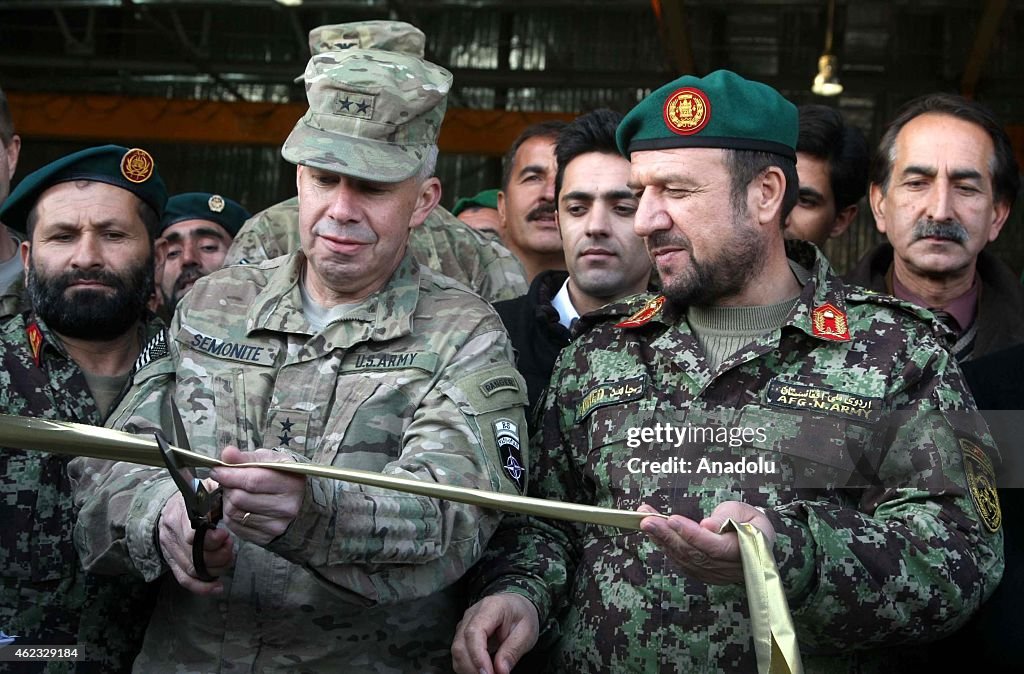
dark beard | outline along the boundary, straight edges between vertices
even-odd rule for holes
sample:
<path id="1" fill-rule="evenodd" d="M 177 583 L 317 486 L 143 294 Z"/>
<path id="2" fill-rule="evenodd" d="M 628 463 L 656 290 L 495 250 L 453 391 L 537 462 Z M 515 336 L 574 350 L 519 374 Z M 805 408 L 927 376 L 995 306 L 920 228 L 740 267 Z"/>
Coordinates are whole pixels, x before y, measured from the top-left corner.
<path id="1" fill-rule="evenodd" d="M 683 246 L 690 258 L 690 268 L 671 281 L 664 281 L 663 293 L 675 310 L 681 311 L 687 306 L 710 306 L 716 304 L 718 300 L 739 294 L 763 267 L 765 256 L 764 242 L 758 238 L 756 231 L 734 230 L 725 235 L 729 242 L 719 250 L 718 256 L 700 262 L 694 257 L 689 240 L 678 231 L 656 233 L 649 238 L 648 247 L 654 249 L 670 243 Z"/>
<path id="2" fill-rule="evenodd" d="M 154 289 L 153 275 L 154 259 L 152 254 L 141 264 L 127 269 L 121 274 L 105 271 L 71 271 L 52 276 L 40 275 L 30 257 L 26 289 L 35 314 L 53 331 L 63 336 L 90 341 L 110 341 L 126 332 L 145 315 L 148 300 Z M 114 292 L 80 289 L 70 294 L 66 292 L 73 282 L 85 279 L 98 281 L 110 286 Z"/>

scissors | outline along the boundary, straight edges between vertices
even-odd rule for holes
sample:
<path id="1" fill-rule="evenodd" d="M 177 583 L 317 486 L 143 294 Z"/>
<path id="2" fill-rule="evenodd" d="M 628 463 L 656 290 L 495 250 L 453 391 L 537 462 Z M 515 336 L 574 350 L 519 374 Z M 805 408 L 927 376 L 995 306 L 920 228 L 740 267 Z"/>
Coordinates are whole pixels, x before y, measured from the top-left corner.
<path id="1" fill-rule="evenodd" d="M 192 559 L 197 579 L 207 582 L 215 581 L 216 577 L 210 575 L 205 564 L 204 551 L 204 542 L 207 531 L 215 529 L 223 514 L 222 506 L 224 501 L 220 487 L 209 493 L 202 481 L 197 478 L 191 467 L 180 464 L 161 431 L 157 430 L 154 434 L 164 461 L 173 479 L 183 496 L 186 510 L 190 523 L 195 532 L 192 548 Z M 188 450 L 187 436 L 182 433 L 178 434 Z"/>

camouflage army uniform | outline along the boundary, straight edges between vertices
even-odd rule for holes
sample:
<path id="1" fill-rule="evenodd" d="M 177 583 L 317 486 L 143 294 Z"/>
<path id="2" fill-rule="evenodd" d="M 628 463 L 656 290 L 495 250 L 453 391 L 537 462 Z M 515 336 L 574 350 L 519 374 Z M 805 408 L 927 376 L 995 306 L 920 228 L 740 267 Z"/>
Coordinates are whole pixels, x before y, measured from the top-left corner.
<path id="1" fill-rule="evenodd" d="M 128 671 L 138 650 L 155 597 L 154 589 L 135 578 L 86 575 L 82 570 L 72 542 L 73 512 L 71 490 L 66 469 L 68 457 L 4 448 L 0 456 L 0 631 L 21 637 L 17 644 L 79 644 L 89 661 L 76 663 L 0 663 L 0 671 Z M 0 328 L 0 349 L 3 361 L 0 413 L 101 425 L 103 420 L 80 369 L 42 322 L 26 312 L 11 319 Z M 32 324 L 38 327 L 42 342 L 37 365 L 28 332 Z"/>
<path id="2" fill-rule="evenodd" d="M 303 315 L 299 281 L 305 258 L 300 252 L 256 265 L 228 267 L 199 280 L 177 311 L 166 344 L 169 353 L 139 370 L 132 391 L 109 424 L 135 433 L 174 428 L 168 414 L 172 402 L 179 409 L 193 449 L 215 455 L 228 443 L 247 449 L 275 446 L 301 460 L 490 490 L 516 491 L 525 475 L 502 469 L 508 457 L 499 455 L 497 436 L 524 428 L 525 385 L 512 366 L 507 338 L 496 313 L 459 285 L 420 266 L 408 254 L 383 289 L 314 335 Z M 222 597 L 193 596 L 167 577 L 138 665 L 142 671 L 260 670 L 371 672 L 449 671 L 451 638 L 465 603 L 453 584 L 478 558 L 501 516 L 474 507 L 310 477 L 302 509 L 288 531 L 265 548 L 241 541 Z M 77 460 L 71 468 L 81 482 L 75 500 L 84 501 L 75 536 L 86 568 L 109 573 L 130 572 L 151 580 L 167 571 L 154 538 L 159 512 L 176 488 L 164 472 L 117 463 L 106 478 L 104 462 Z"/>
<path id="3" fill-rule="evenodd" d="M 855 671 L 862 649 L 935 638 L 961 624 L 997 584 L 1002 572 L 1002 533 L 985 527 L 968 490 L 958 440 L 983 446 L 991 440 L 973 412 L 958 414 L 956 432 L 944 415 L 927 412 L 974 406 L 955 364 L 938 344 L 922 310 L 842 283 L 809 245 L 800 243 L 788 249 L 812 275 L 781 331 L 758 340 L 711 372 L 687 321 L 673 317 L 668 307 L 628 328 L 617 325 L 644 305 L 642 296 L 592 313 L 597 324 L 563 351 L 555 369 L 539 435 L 532 444 L 531 495 L 632 510 L 643 503 L 699 521 L 724 500 L 740 500 L 765 509 L 778 534 L 774 548 L 808 671 Z M 747 602 L 742 585 L 710 586 L 683 575 L 645 534 L 581 525 L 569 527 L 512 516 L 504 520 L 478 567 L 487 570 L 474 591 L 522 593 L 538 606 L 542 625 L 566 606 L 554 669 L 564 672 L 754 672 L 756 668 Z M 721 441 L 629 445 L 628 429 L 658 424 L 766 429 L 735 448 Z M 686 459 L 694 472 L 704 456 L 715 461 L 766 458 L 775 461 L 777 474 L 630 472 L 628 460 Z M 827 302 L 848 319 L 849 339 L 816 336 L 813 319 Z M 804 396 L 817 390 L 831 411 L 800 414 L 782 394 Z M 836 490 L 827 486 L 851 475 L 853 466 L 879 486 Z M 896 408 L 904 410 L 906 425 L 873 432 L 871 424 Z M 876 442 L 872 432 L 890 433 Z"/>
<path id="4" fill-rule="evenodd" d="M 479 232 L 462 223 L 443 208 L 437 207 L 428 216 L 424 223 L 411 231 L 408 247 L 418 262 L 431 269 L 459 281 L 489 302 L 512 299 L 526 293 L 528 288 L 523 267 L 516 257 L 494 237 Z M 298 224 L 298 198 L 292 198 L 268 208 L 249 219 L 234 239 L 224 262 L 225 266 L 240 263 L 252 264 L 293 252 L 300 247 Z"/>

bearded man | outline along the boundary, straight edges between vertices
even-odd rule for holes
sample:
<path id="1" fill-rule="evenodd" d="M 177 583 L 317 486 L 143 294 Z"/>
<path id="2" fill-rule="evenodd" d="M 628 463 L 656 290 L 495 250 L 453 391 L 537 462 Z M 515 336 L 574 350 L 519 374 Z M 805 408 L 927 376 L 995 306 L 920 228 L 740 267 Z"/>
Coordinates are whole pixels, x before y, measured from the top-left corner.
<path id="1" fill-rule="evenodd" d="M 0 412 L 100 426 L 127 389 L 133 366 L 159 325 L 145 309 L 154 288 L 154 239 L 168 195 L 151 156 L 143 150 L 110 145 L 87 149 L 62 158 L 26 177 L 0 210 L 1 220 L 27 235 L 20 247 L 30 308 L 0 325 L 0 357 L 6 377 L 0 383 Z M 0 630 L 21 645 L 77 645 L 85 661 L 71 664 L 79 670 L 126 671 L 139 648 L 152 603 L 145 584 L 135 579 L 85 575 L 71 540 L 74 515 L 66 468 L 68 457 L 2 448 L 0 452 L 0 604 Z"/>

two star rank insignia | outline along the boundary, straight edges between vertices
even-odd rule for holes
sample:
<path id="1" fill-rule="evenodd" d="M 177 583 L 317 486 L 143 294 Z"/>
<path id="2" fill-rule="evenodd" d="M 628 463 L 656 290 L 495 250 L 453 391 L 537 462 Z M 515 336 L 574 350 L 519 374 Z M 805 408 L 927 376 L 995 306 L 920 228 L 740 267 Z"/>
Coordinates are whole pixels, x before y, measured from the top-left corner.
<path id="1" fill-rule="evenodd" d="M 285 447 L 289 446 L 294 436 L 290 435 L 294 423 L 290 418 L 286 418 L 281 422 L 282 434 L 278 435 L 279 445 Z"/>

